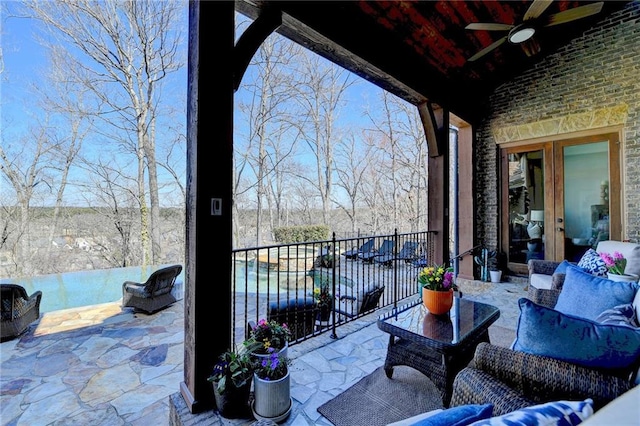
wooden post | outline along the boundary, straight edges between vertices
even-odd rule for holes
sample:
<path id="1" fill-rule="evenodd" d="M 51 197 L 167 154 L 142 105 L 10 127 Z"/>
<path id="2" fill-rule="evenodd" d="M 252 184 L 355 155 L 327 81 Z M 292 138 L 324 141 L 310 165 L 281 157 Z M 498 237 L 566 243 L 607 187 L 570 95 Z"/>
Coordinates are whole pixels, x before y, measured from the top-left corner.
<path id="1" fill-rule="evenodd" d="M 232 220 L 233 98 L 234 89 L 233 60 L 235 11 L 233 1 L 202 2 L 190 1 L 189 6 L 189 41 L 187 137 L 186 259 L 184 312 L 185 322 L 184 345 L 184 382 L 180 384 L 180 391 L 192 414 L 212 408 L 214 399 L 212 386 L 207 380 L 219 355 L 231 347 L 231 318 Z M 200 60 L 206 56 L 209 60 Z"/>

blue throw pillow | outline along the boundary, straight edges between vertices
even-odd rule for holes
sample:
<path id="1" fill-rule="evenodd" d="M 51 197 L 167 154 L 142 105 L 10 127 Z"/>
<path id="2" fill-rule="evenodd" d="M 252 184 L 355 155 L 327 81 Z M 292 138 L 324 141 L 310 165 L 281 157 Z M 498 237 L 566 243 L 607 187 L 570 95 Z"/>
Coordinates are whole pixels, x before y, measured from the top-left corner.
<path id="1" fill-rule="evenodd" d="M 606 277 L 608 271 L 606 265 L 604 261 L 600 256 L 594 249 L 590 248 L 581 258 L 577 266 L 588 272 L 593 275 L 602 277 Z"/>
<path id="2" fill-rule="evenodd" d="M 622 326 L 600 324 L 594 321 L 574 316 L 564 314 L 555 310 L 539 305 L 525 298 L 521 298 L 518 302 L 521 311 L 516 330 L 516 338 L 513 344 L 513 349 L 519 351 L 553 358 L 592 368 L 615 369 L 631 369 L 640 359 L 640 330 Z"/>
<path id="3" fill-rule="evenodd" d="M 411 426 L 466 426 L 479 420 L 491 418 L 493 411 L 493 404 L 485 404 L 481 405 L 477 404 L 470 404 L 446 409 L 430 417 L 411 424 Z"/>
<path id="4" fill-rule="evenodd" d="M 566 272 L 564 284 L 554 309 L 563 313 L 594 320 L 604 311 L 619 305 L 632 303 L 638 288 L 638 283 L 622 282 L 617 282 L 591 275 L 574 267 L 568 266 Z"/>
<path id="5" fill-rule="evenodd" d="M 588 418 L 593 415 L 593 400 L 589 398 L 583 401 L 563 401 L 551 402 L 528 407 L 505 414 L 501 416 L 479 421 L 472 424 L 474 426 L 489 425 L 530 426 L 571 426 L 578 425 Z"/>
<path id="6" fill-rule="evenodd" d="M 570 266 L 577 267 L 576 264 L 572 263 L 567 260 L 563 260 L 556 268 L 554 271 L 554 274 L 558 273 L 562 273 L 562 274 L 566 273 L 566 269 Z"/>

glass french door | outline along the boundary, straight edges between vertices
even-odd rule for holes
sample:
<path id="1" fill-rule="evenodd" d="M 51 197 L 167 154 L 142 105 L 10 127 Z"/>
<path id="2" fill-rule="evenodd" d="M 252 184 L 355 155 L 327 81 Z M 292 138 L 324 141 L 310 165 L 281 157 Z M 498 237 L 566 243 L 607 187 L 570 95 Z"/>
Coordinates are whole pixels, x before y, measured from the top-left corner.
<path id="1" fill-rule="evenodd" d="M 517 273 L 526 274 L 526 264 L 531 259 L 564 260 L 578 260 L 587 249 L 606 239 L 619 239 L 621 234 L 619 157 L 616 133 L 603 135 L 548 142 L 502 149 L 503 181 L 503 197 L 502 216 L 508 219 L 502 221 L 502 242 L 509 259 L 509 267 Z"/>

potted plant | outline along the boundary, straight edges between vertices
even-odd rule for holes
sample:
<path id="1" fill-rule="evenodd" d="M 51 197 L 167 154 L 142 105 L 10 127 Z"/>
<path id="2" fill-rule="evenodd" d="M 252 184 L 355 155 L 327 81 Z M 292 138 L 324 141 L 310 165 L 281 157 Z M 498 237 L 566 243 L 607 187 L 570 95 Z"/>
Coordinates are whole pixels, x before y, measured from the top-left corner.
<path id="1" fill-rule="evenodd" d="M 266 319 L 260 319 L 256 326 L 251 329 L 249 338 L 243 343 L 249 352 L 258 357 L 264 357 L 271 354 L 273 351 L 280 352 L 285 356 L 287 355 L 288 342 L 291 340 L 292 333 L 286 323 L 279 323 L 274 320 L 267 321 Z"/>
<path id="2" fill-rule="evenodd" d="M 254 400 L 252 408 L 255 417 L 259 419 L 269 419 L 278 423 L 290 414 L 292 404 L 290 394 L 290 379 L 289 366 L 292 360 L 273 349 L 270 349 L 267 357 L 259 359 L 255 366 L 254 375 Z"/>
<path id="3" fill-rule="evenodd" d="M 213 369 L 213 373 L 208 377 L 208 381 L 212 382 L 217 409 L 224 418 L 234 418 L 243 417 L 248 414 L 248 404 L 252 379 L 254 371 L 254 364 L 248 352 L 242 350 L 238 352 L 234 351 L 227 351 L 220 355 L 219 360 L 215 365 Z"/>
<path id="4" fill-rule="evenodd" d="M 637 282 L 639 277 L 633 274 L 626 274 L 625 272 L 627 261 L 623 254 L 615 250 L 612 255 L 604 252 L 599 254 L 604 262 L 607 269 L 607 278 L 614 281 L 620 281 Z"/>
<path id="5" fill-rule="evenodd" d="M 331 311 L 333 307 L 333 297 L 329 289 L 329 285 L 323 282 L 319 287 L 315 287 L 313 293 L 313 297 L 319 312 L 318 315 L 320 321 L 328 321 L 330 316 Z"/>
<path id="6" fill-rule="evenodd" d="M 431 314 L 440 315 L 447 313 L 451 308 L 453 303 L 453 293 L 457 288 L 453 279 L 453 269 L 444 265 L 434 265 L 423 268 L 418 275 L 418 281 L 422 288 L 422 302 Z"/>

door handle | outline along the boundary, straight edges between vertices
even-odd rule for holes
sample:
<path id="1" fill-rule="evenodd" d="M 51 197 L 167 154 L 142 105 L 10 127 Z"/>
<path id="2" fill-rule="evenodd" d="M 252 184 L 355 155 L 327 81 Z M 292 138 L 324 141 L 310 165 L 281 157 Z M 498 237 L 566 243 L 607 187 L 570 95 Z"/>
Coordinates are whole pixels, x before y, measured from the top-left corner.
<path id="1" fill-rule="evenodd" d="M 556 227 L 556 231 L 561 232 L 565 231 L 564 230 L 564 228 L 560 227 Z"/>

